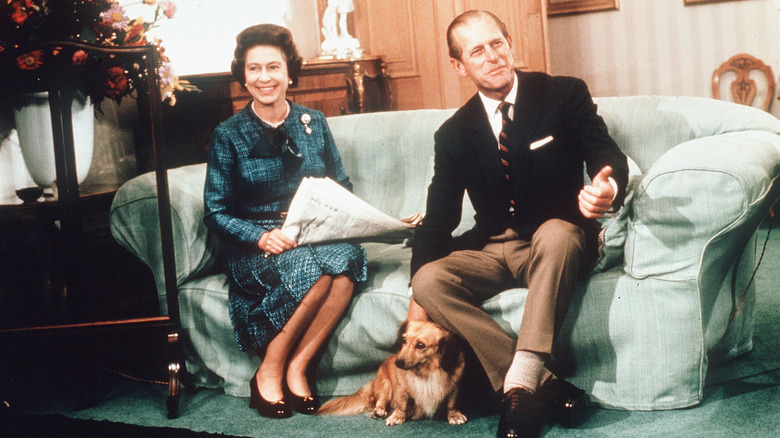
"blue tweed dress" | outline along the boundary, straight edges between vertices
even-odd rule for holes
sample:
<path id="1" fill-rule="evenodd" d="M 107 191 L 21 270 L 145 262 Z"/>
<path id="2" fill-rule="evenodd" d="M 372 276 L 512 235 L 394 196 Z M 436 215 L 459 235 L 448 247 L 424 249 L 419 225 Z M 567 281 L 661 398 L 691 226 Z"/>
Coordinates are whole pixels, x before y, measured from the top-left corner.
<path id="1" fill-rule="evenodd" d="M 286 211 L 302 179 L 307 176 L 328 177 L 351 190 L 352 186 L 345 172 L 324 115 L 317 111 L 290 102 L 290 113 L 279 130 L 273 130 L 256 116 L 249 105 L 216 128 L 211 139 L 205 188 L 205 223 L 222 241 L 222 259 L 230 282 L 229 311 L 237 342 L 242 351 L 255 351 L 266 345 L 285 325 L 307 292 L 322 275 L 347 275 L 357 282 L 365 281 L 367 274 L 366 253 L 359 244 L 341 243 L 301 246 L 275 256 L 265 257 L 257 245 L 260 236 L 271 229 L 281 227 L 283 220 L 269 218 L 275 213 Z M 271 140 L 281 132 L 299 151 L 298 157 L 291 159 L 290 151 Z"/>

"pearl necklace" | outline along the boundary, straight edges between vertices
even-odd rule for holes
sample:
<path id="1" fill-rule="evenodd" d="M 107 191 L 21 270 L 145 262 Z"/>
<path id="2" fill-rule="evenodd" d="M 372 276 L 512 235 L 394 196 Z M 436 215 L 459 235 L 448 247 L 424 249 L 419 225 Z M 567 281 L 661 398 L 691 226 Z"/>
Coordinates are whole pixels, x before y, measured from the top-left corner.
<path id="1" fill-rule="evenodd" d="M 270 122 L 259 115 L 255 108 L 255 102 L 253 101 L 251 105 L 252 109 L 255 114 L 260 120 L 268 125 L 272 128 L 275 129 L 282 125 L 285 121 L 290 111 L 290 107 L 289 102 L 285 101 L 285 111 L 283 116 L 279 122 L 275 123 Z"/>

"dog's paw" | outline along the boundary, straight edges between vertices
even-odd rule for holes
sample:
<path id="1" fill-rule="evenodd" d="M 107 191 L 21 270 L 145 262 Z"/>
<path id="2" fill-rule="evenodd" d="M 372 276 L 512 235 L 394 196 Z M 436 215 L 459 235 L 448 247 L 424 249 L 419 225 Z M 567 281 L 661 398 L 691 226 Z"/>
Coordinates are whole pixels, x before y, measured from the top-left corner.
<path id="1" fill-rule="evenodd" d="M 448 423 L 454 425 L 461 425 L 466 423 L 467 421 L 467 417 L 459 411 L 455 410 L 448 413 L 447 417 L 448 419 Z"/>
<path id="2" fill-rule="evenodd" d="M 371 418 L 378 419 L 384 418 L 387 416 L 387 412 L 382 408 L 377 407 L 370 414 Z"/>
<path id="3" fill-rule="evenodd" d="M 391 416 L 386 419 L 385 423 L 389 426 L 398 425 L 405 423 L 406 419 L 404 415 L 400 413 L 396 409 Z"/>

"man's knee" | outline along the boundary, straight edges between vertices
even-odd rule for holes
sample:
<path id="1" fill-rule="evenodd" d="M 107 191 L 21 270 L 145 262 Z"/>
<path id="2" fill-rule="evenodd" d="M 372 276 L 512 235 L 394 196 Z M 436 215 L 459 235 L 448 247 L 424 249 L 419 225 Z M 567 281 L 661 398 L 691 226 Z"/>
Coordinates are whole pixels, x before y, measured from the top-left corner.
<path id="1" fill-rule="evenodd" d="M 413 297 L 421 306 L 427 310 L 432 305 L 440 300 L 444 295 L 451 294 L 458 285 L 462 283 L 462 278 L 454 272 L 450 266 L 437 260 L 423 265 L 415 274 L 411 282 Z"/>
<path id="2" fill-rule="evenodd" d="M 553 251 L 560 254 L 583 254 L 585 246 L 585 231 L 580 227 L 564 220 L 556 219 L 545 221 L 538 229 L 532 239 L 532 250 L 536 252 Z"/>
<path id="3" fill-rule="evenodd" d="M 436 285 L 439 285 L 440 269 L 435 263 L 429 263 L 424 265 L 416 272 L 411 281 L 413 299 L 424 308 L 427 308 L 430 300 L 435 299 L 431 296 L 441 289 Z"/>

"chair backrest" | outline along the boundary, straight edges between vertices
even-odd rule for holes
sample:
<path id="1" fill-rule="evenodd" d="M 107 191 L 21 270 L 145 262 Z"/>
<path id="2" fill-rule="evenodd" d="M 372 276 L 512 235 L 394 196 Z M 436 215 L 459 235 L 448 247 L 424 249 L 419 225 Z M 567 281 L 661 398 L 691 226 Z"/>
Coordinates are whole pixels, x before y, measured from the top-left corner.
<path id="1" fill-rule="evenodd" d="M 713 98 L 721 99 L 721 78 L 730 72 L 737 77 L 731 82 L 729 88 L 732 101 L 741 104 L 751 106 L 759 90 L 759 86 L 751 76 L 752 71 L 764 77 L 760 80 L 766 84 L 764 102 L 760 108 L 768 112 L 774 96 L 774 89 L 775 85 L 774 78 L 771 68 L 758 59 L 748 54 L 738 54 L 729 59 L 713 72 L 712 81 Z"/>

